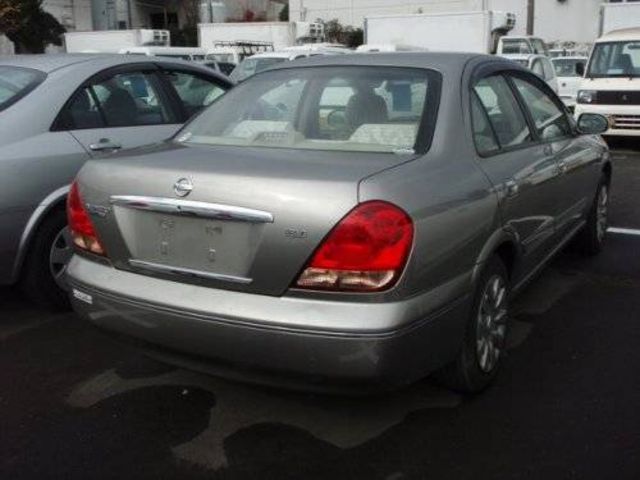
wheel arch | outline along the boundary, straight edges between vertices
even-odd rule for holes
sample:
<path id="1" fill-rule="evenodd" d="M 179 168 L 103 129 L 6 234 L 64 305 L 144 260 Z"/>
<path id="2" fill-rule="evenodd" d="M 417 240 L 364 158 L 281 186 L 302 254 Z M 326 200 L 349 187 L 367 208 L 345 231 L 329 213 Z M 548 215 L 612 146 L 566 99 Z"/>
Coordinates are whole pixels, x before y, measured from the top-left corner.
<path id="1" fill-rule="evenodd" d="M 507 229 L 500 229 L 493 234 L 486 243 L 477 259 L 472 275 L 472 282 L 475 285 L 481 275 L 482 269 L 485 264 L 493 255 L 497 255 L 504 263 L 511 280 L 513 280 L 521 254 L 518 238 L 516 233 Z"/>
<path id="2" fill-rule="evenodd" d="M 34 210 L 27 223 L 22 233 L 19 244 L 17 253 L 12 272 L 12 282 L 16 282 L 20 276 L 26 255 L 29 249 L 35 233 L 42 222 L 49 214 L 57 208 L 64 207 L 67 195 L 70 189 L 70 185 L 67 185 L 52 192 L 43 199 Z"/>

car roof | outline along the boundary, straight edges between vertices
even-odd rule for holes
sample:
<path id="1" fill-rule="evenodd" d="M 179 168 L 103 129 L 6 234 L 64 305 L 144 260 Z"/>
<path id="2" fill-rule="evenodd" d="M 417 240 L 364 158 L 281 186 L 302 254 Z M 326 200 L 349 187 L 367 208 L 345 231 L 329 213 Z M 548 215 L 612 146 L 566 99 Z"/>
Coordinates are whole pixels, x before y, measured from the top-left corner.
<path id="1" fill-rule="evenodd" d="M 53 54 L 31 55 L 19 55 L 0 57 L 0 65 L 30 68 L 48 73 L 74 65 L 81 63 L 85 63 L 94 62 L 100 64 L 100 68 L 107 68 L 114 66 L 130 63 L 142 63 L 146 62 L 153 63 L 164 62 L 161 58 L 139 55 L 107 54 L 94 53 L 90 54 Z M 169 62 L 174 63 L 180 61 L 172 59 Z M 186 64 L 193 65 L 191 62 Z"/>
<path id="2" fill-rule="evenodd" d="M 628 28 L 626 29 L 621 29 L 612 31 L 605 34 L 596 41 L 596 43 L 612 41 L 627 40 L 636 40 L 640 41 L 640 28 Z"/>
<path id="3" fill-rule="evenodd" d="M 488 60 L 500 61 L 497 57 L 472 53 L 421 52 L 402 52 L 380 53 L 360 53 L 356 55 L 319 55 L 298 60 L 294 62 L 275 65 L 268 70 L 320 66 L 385 66 L 419 68 L 428 68 L 438 70 L 449 70 L 465 64 L 473 58 L 484 57 Z"/>

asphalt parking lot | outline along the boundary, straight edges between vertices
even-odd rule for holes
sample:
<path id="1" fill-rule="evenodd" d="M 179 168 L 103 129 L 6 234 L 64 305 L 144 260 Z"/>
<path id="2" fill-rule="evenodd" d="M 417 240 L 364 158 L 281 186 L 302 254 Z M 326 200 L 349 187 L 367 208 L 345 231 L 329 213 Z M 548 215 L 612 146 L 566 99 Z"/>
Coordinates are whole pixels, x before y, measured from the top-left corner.
<path id="1" fill-rule="evenodd" d="M 416 479 L 640 479 L 640 234 L 610 233 L 605 253 L 587 261 L 567 250 L 516 300 L 508 357 L 497 383 L 482 395 L 464 398 L 426 381 L 390 395 L 368 398 L 343 398 L 291 393 L 241 385 L 165 366 L 117 344 L 71 314 L 50 315 L 33 307 L 13 289 L 0 289 L 0 478 L 159 478 L 308 479 L 323 478 Z M 613 227 L 640 230 L 640 150 L 618 143 L 614 155 L 614 187 L 610 222 Z"/>

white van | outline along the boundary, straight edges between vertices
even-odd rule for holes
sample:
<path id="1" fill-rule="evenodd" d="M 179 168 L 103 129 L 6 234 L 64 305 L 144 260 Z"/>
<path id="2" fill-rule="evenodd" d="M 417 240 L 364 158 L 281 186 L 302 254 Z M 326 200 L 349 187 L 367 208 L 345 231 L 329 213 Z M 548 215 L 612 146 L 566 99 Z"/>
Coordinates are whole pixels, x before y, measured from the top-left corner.
<path id="1" fill-rule="evenodd" d="M 177 58 L 190 61 L 205 62 L 207 51 L 201 48 L 183 47 L 144 46 L 140 46 L 138 47 L 129 47 L 120 49 L 117 53 L 124 54 L 136 55 L 155 56 L 173 58 Z"/>
<path id="2" fill-rule="evenodd" d="M 608 117 L 611 126 L 606 135 L 629 136 L 640 136 L 640 28 L 633 28 L 610 32 L 596 41 L 591 53 L 585 74 L 578 92 L 575 113 L 577 117 L 583 113 L 598 113 Z"/>

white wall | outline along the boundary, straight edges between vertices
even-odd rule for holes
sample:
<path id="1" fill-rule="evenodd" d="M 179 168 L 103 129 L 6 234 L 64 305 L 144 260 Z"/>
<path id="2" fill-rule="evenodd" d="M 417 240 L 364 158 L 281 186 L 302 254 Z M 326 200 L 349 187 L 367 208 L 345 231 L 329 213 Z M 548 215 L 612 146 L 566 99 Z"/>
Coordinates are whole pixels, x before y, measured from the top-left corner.
<path id="1" fill-rule="evenodd" d="M 534 24 L 534 33 L 549 42 L 558 41 L 575 41 L 581 43 L 590 43 L 598 38 L 600 19 L 600 7 L 604 1 L 600 0 L 568 0 L 562 4 L 554 0 L 537 0 Z"/>

